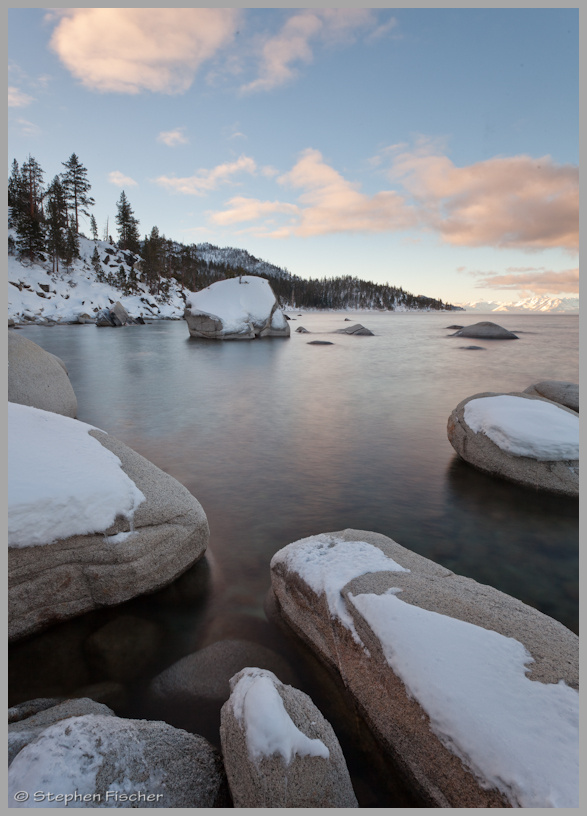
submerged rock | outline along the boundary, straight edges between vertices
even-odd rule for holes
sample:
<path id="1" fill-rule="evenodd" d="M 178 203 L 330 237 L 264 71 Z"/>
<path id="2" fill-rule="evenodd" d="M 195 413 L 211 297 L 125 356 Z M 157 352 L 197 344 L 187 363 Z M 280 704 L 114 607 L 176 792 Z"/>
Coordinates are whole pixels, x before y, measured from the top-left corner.
<path id="1" fill-rule="evenodd" d="M 460 329 L 450 336 L 457 337 L 470 337 L 488 339 L 519 339 L 517 335 L 492 322 L 485 321 L 480 322 Z"/>
<path id="2" fill-rule="evenodd" d="M 284 684 L 270 671 L 248 666 L 230 680 L 231 696 L 222 708 L 220 734 L 225 767 L 234 805 L 239 808 L 358 808 L 343 754 L 334 731 L 308 696 L 295 688 Z"/>
<path id="3" fill-rule="evenodd" d="M 308 341 L 307 345 L 333 345 L 334 343 L 330 341 L 318 340 L 314 340 L 312 341 Z"/>
<path id="4" fill-rule="evenodd" d="M 382 535 L 357 529 L 322 534 L 298 541 L 277 552 L 270 563 L 276 613 L 344 683 L 376 741 L 399 792 L 408 789 L 417 797 L 417 807 L 578 807 L 578 638 L 560 623 L 500 591 L 455 574 Z"/>
<path id="5" fill-rule="evenodd" d="M 307 329 L 301 326 L 299 327 L 298 327 L 294 330 L 298 333 L 310 333 Z"/>
<path id="6" fill-rule="evenodd" d="M 217 739 L 221 708 L 230 695 L 230 679 L 239 671 L 248 666 L 258 666 L 271 671 L 286 683 L 296 683 L 296 677 L 287 661 L 272 650 L 253 642 L 235 639 L 218 641 L 179 660 L 152 680 L 149 689 L 149 698 L 153 713 L 180 727 L 199 732 L 211 740 Z"/>
<path id="7" fill-rule="evenodd" d="M 9 800 L 12 807 L 37 807 L 32 793 L 38 791 L 80 797 L 65 803 L 71 806 L 164 808 L 180 808 L 229 807 L 230 799 L 222 761 L 217 751 L 203 738 L 174 728 L 165 722 L 125 719 L 96 713 L 61 720 L 46 728 L 17 754 L 9 769 L 8 776 Z M 31 792 L 26 802 L 14 800 L 18 791 Z"/>
<path id="8" fill-rule="evenodd" d="M 547 399 L 567 407 L 579 413 L 579 385 L 568 381 L 560 381 L 549 380 L 536 383 L 525 389 L 524 393 L 541 396 Z"/>
<path id="9" fill-rule="evenodd" d="M 461 458 L 484 472 L 530 487 L 572 497 L 578 497 L 579 485 L 579 416 L 570 409 L 540 397 L 524 393 L 499 394 L 486 392 L 471 396 L 460 402 L 450 415 L 447 427 L 448 439 Z M 486 409 L 484 418 L 471 419 L 480 406 Z M 485 400 L 478 405 L 477 400 Z"/>
<path id="10" fill-rule="evenodd" d="M 37 408 L 74 418 L 77 413 L 77 399 L 70 382 L 64 362 L 24 336 L 8 331 L 8 401 Z"/>
<path id="11" fill-rule="evenodd" d="M 190 337 L 226 340 L 243 339 L 253 339 L 257 337 L 290 337 L 290 327 L 267 280 L 256 276 L 241 276 L 237 278 L 219 281 L 198 292 L 187 296 L 184 317 L 188 325 Z"/>
<path id="12" fill-rule="evenodd" d="M 51 433 L 63 442 L 59 482 L 53 486 L 54 476 L 46 465 L 40 467 L 32 483 L 48 504 L 44 516 L 35 516 L 35 496 L 28 497 L 26 472 L 15 480 L 25 486 L 9 505 L 9 636 L 12 640 L 42 629 L 52 624 L 106 605 L 116 604 L 169 584 L 204 554 L 209 538 L 208 522 L 202 507 L 183 485 L 115 438 L 97 429 L 89 429 L 89 435 L 99 444 L 85 449 L 83 462 L 66 449 L 68 444 L 77 444 L 77 436 L 63 435 L 65 426 L 78 434 L 91 427 L 72 419 L 54 417 L 62 424 L 51 431 L 50 414 L 38 411 L 40 428 L 46 419 L 48 439 Z M 105 515 L 102 528 L 93 526 L 98 513 L 108 514 L 112 498 L 111 478 L 104 469 L 107 462 L 114 469 L 113 473 L 135 503 L 131 516 L 116 515 L 113 522 Z M 84 484 L 84 491 L 92 490 L 91 504 L 84 504 L 86 493 L 82 493 L 81 504 L 77 478 L 70 476 L 77 468 L 88 472 L 90 481 Z M 92 532 L 71 534 L 88 523 Z M 94 483 L 91 470 L 106 476 Z M 28 427 L 15 422 L 15 434 Z M 14 438 L 15 450 L 26 445 Z M 30 507 L 36 520 L 31 526 Z M 35 412 L 30 407 L 21 411 Z"/>

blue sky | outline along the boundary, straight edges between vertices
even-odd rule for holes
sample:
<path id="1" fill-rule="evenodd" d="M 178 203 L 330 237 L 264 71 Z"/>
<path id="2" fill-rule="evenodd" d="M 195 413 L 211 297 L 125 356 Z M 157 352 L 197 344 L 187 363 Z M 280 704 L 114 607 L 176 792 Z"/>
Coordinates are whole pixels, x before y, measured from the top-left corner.
<path id="1" fill-rule="evenodd" d="M 509 300 L 535 295 L 570 296 L 578 294 L 579 17 L 577 9 L 360 9 L 12 9 L 8 11 L 9 90 L 8 163 L 34 155 L 50 181 L 74 151 L 87 168 L 99 231 L 115 234 L 116 203 L 123 188 L 145 235 L 156 224 L 162 234 L 179 241 L 241 247 L 304 278 L 350 274 L 450 301 Z"/>

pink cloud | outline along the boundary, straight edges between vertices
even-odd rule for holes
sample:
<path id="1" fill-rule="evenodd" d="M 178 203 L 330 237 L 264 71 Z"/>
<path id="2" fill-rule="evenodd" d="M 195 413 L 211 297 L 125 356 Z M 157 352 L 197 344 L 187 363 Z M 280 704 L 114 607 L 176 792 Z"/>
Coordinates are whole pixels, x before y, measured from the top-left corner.
<path id="1" fill-rule="evenodd" d="M 375 18 L 370 10 L 358 8 L 324 8 L 322 9 L 304 9 L 290 17 L 277 35 L 267 38 L 260 48 L 261 55 L 258 78 L 241 89 L 245 92 L 269 90 L 290 81 L 297 75 L 296 63 L 310 63 L 313 59 L 312 40 L 320 40 L 327 43 L 338 43 L 352 41 L 354 32 L 359 29 L 375 25 Z"/>
<path id="2" fill-rule="evenodd" d="M 578 251 L 579 176 L 577 166 L 556 164 L 548 155 L 537 160 L 524 155 L 505 158 L 499 157 L 458 168 L 447 156 L 418 151 L 398 155 L 392 165 L 391 178 L 400 182 L 418 205 L 423 225 L 438 232 L 446 243 L 463 246 L 489 246 L 536 250 L 556 247 Z"/>
<path id="3" fill-rule="evenodd" d="M 276 213 L 283 213 L 291 215 L 297 215 L 299 209 L 296 205 L 280 202 L 261 201 L 257 199 L 242 197 L 234 197 L 227 202 L 228 208 L 221 212 L 212 213 L 210 220 L 215 224 L 223 226 L 250 221 L 256 221 L 260 219 Z"/>
<path id="4" fill-rule="evenodd" d="M 527 290 L 535 294 L 574 294 L 579 292 L 579 268 L 572 268 L 567 270 L 557 271 L 547 270 L 543 271 L 537 270 L 528 272 L 504 274 L 490 273 L 475 285 L 479 288 L 489 288 L 507 290 Z"/>
<path id="5" fill-rule="evenodd" d="M 58 19 L 50 44 L 68 70 L 87 87 L 97 91 L 135 94 L 145 90 L 168 94 L 183 93 L 190 87 L 200 65 L 232 41 L 241 12 L 237 9 L 193 8 L 73 8 L 69 9 L 56 9 L 49 14 L 49 19 Z"/>

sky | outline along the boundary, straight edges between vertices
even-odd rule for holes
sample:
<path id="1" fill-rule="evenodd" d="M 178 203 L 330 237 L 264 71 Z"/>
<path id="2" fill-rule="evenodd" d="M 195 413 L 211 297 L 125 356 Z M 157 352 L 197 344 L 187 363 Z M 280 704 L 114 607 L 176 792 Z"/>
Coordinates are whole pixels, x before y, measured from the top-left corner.
<path id="1" fill-rule="evenodd" d="M 145 236 L 155 226 L 168 238 L 187 243 L 240 247 L 303 278 L 352 275 L 454 303 L 484 300 L 511 301 L 531 296 L 578 297 L 579 17 L 578 8 L 350 8 L 160 8 L 8 9 L 8 166 L 31 155 L 42 165 L 47 185 L 74 152 L 87 169 L 100 237 L 107 231 L 116 239 L 116 204 L 123 189 Z M 90 236 L 88 218 L 79 227 Z"/>

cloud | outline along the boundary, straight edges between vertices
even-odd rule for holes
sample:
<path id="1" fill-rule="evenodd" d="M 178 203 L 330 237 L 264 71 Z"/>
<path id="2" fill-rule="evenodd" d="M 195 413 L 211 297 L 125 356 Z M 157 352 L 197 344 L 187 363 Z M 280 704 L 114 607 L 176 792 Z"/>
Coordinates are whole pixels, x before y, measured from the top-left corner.
<path id="1" fill-rule="evenodd" d="M 281 85 L 291 80 L 297 75 L 296 64 L 313 62 L 313 52 L 310 44 L 311 40 L 319 40 L 329 44 L 352 43 L 356 30 L 375 25 L 375 17 L 369 9 L 353 8 L 325 8 L 323 9 L 304 9 L 287 20 L 278 34 L 268 38 L 259 47 L 261 54 L 258 78 L 240 89 L 245 92 L 266 91 Z"/>
<path id="2" fill-rule="evenodd" d="M 579 175 L 577 166 L 557 164 L 548 156 L 537 159 L 524 155 L 494 158 L 463 167 L 456 167 L 448 157 L 431 151 L 429 146 L 423 145 L 417 150 L 397 155 L 393 161 L 390 178 L 401 183 L 419 209 L 423 225 L 438 232 L 446 243 L 458 246 L 487 246 L 522 249 L 526 251 L 561 248 L 577 252 L 579 236 Z"/>
<path id="3" fill-rule="evenodd" d="M 253 159 L 243 155 L 236 161 L 222 164 L 210 170 L 200 170 L 196 175 L 181 178 L 161 176 L 156 179 L 156 183 L 173 191 L 193 195 L 202 195 L 217 188 L 221 183 L 228 183 L 235 174 L 242 172 L 253 174 L 257 173 L 257 165 Z"/>
<path id="4" fill-rule="evenodd" d="M 8 107 L 25 107 L 34 101 L 34 98 L 13 86 L 8 86 Z"/>
<path id="5" fill-rule="evenodd" d="M 139 184 L 130 177 L 125 175 L 119 171 L 113 171 L 108 174 L 108 179 L 110 183 L 123 188 L 126 187 L 136 186 Z"/>
<path id="6" fill-rule="evenodd" d="M 293 204 L 279 201 L 261 202 L 257 199 L 242 197 L 228 201 L 228 209 L 212 214 L 211 219 L 216 224 L 229 224 L 260 219 L 270 214 L 285 213 L 292 217 L 288 226 L 262 233 L 276 237 L 294 235 L 302 237 L 343 232 L 356 232 L 373 233 L 406 229 L 415 224 L 415 214 L 405 202 L 403 198 L 393 191 L 383 191 L 370 196 L 360 192 L 358 186 L 346 180 L 324 161 L 320 151 L 307 149 L 292 170 L 278 178 L 279 185 L 298 191 L 298 204 Z"/>
<path id="7" fill-rule="evenodd" d="M 513 268 L 508 268 L 508 274 L 489 273 L 476 284 L 476 288 L 488 288 L 506 290 L 519 290 L 523 289 L 535 294 L 567 294 L 579 292 L 579 268 L 574 268 L 558 271 L 538 269 L 518 272 Z"/>
<path id="8" fill-rule="evenodd" d="M 184 144 L 188 144 L 189 141 L 185 135 L 185 128 L 181 127 L 171 131 L 160 132 L 157 137 L 157 141 L 171 147 Z"/>
<path id="9" fill-rule="evenodd" d="M 75 8 L 71 9 L 56 9 L 49 13 L 49 20 L 58 20 L 49 44 L 70 72 L 88 88 L 96 91 L 135 94 L 145 90 L 167 94 L 183 93 L 190 87 L 200 66 L 232 41 L 241 12 L 237 9 L 193 8 Z"/>
<path id="10" fill-rule="evenodd" d="M 296 205 L 275 201 L 273 202 L 243 197 L 234 197 L 227 202 L 228 208 L 221 212 L 212 213 L 210 220 L 217 225 L 225 226 L 250 221 L 255 221 L 277 213 L 283 213 L 294 215 L 298 213 L 299 209 Z"/>
<path id="11" fill-rule="evenodd" d="M 36 137 L 41 134 L 41 130 L 38 125 L 29 121 L 25 119 L 20 118 L 16 120 L 16 123 L 19 127 L 22 135 L 29 137 Z"/>
<path id="12" fill-rule="evenodd" d="M 370 33 L 368 37 L 368 41 L 374 41 L 382 39 L 393 30 L 397 27 L 398 23 L 396 18 L 391 17 L 387 22 L 377 27 L 374 31 Z"/>

